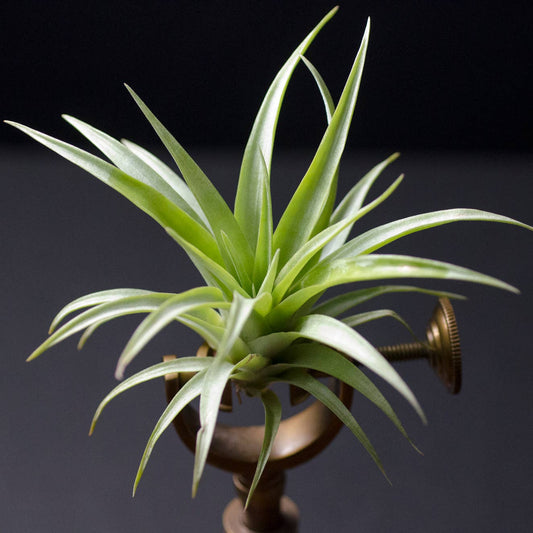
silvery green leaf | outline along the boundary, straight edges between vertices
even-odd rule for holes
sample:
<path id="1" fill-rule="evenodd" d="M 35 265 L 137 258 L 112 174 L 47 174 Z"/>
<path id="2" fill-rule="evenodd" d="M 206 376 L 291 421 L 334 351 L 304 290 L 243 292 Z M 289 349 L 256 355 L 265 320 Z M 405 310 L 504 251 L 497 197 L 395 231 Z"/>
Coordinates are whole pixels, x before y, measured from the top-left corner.
<path id="1" fill-rule="evenodd" d="M 92 434 L 97 421 L 106 405 L 120 394 L 142 383 L 170 374 L 178 372 L 198 372 L 208 369 L 214 358 L 205 357 L 201 358 L 197 357 L 184 357 L 160 363 L 144 369 L 123 381 L 112 390 L 99 404 L 93 418 L 90 429 L 89 434 Z"/>
<path id="2" fill-rule="evenodd" d="M 138 145 L 126 139 L 121 139 L 121 142 L 133 153 L 147 164 L 178 193 L 196 213 L 203 222 L 207 228 L 211 228 L 206 216 L 196 199 L 183 179 L 169 167 L 154 155 L 150 152 Z"/>
<path id="3" fill-rule="evenodd" d="M 335 224 L 344 219 L 350 218 L 361 209 L 363 203 L 370 188 L 385 168 L 399 157 L 399 153 L 394 153 L 385 160 L 373 168 L 362 178 L 358 182 L 346 195 L 331 216 L 330 224 Z M 328 243 L 323 250 L 321 255 L 322 259 L 344 244 L 353 226 L 353 222 Z"/>
<path id="4" fill-rule="evenodd" d="M 302 337 L 324 344 L 352 358 L 377 374 L 391 385 L 409 402 L 425 423 L 425 416 L 413 393 L 397 372 L 381 353 L 357 332 L 336 319 L 322 315 L 310 315 L 299 320 L 294 330 L 298 332 Z"/>
<path id="5" fill-rule="evenodd" d="M 337 416 L 348 429 L 352 432 L 367 451 L 383 474 L 388 480 L 380 460 L 373 446 L 360 426 L 356 421 L 350 412 L 338 397 L 326 386 L 300 369 L 290 370 L 278 377 L 279 381 L 291 384 L 301 388 L 313 396 L 321 402 Z"/>
<path id="6" fill-rule="evenodd" d="M 169 295 L 162 293 L 152 293 L 148 295 L 127 297 L 119 300 L 106 303 L 97 306 L 80 314 L 66 323 L 51 335 L 29 356 L 27 360 L 33 360 L 49 348 L 76 333 L 94 325 L 122 316 L 139 313 L 148 313 L 157 308 L 169 298 Z"/>
<path id="7" fill-rule="evenodd" d="M 255 299 L 245 298 L 236 292 L 228 316 L 224 336 L 217 351 L 217 355 L 214 362 L 207 371 L 202 389 L 200 401 L 200 429 L 197 434 L 196 448 L 193 475 L 193 484 L 192 493 L 194 498 L 197 491 L 199 482 L 204 469 L 216 424 L 218 409 L 224 389 L 236 364 L 229 362 L 235 354 L 232 353 L 232 349 L 253 309 L 256 303 Z"/>
<path id="8" fill-rule="evenodd" d="M 143 474 L 152 451 L 155 444 L 161 435 L 183 409 L 185 407 L 200 394 L 207 369 L 198 373 L 192 378 L 181 388 L 170 402 L 158 421 L 148 441 L 140 463 L 133 487 L 133 495 L 135 495 L 138 485 Z"/>
<path id="9" fill-rule="evenodd" d="M 259 232 L 264 191 L 262 183 L 269 176 L 275 133 L 281 106 L 288 83 L 301 56 L 309 46 L 320 30 L 338 9 L 334 7 L 319 23 L 297 48 L 283 66 L 269 88 L 257 115 L 244 153 L 235 202 L 235 216 L 244 232 L 251 247 L 255 250 Z"/>
<path id="10" fill-rule="evenodd" d="M 323 230 L 307 242 L 298 250 L 294 254 L 285 264 L 276 279 L 273 294 L 274 304 L 279 303 L 293 282 L 312 257 L 316 254 L 329 242 L 337 235 L 386 199 L 393 193 L 402 181 L 403 176 L 400 176 L 385 192 L 364 208 L 359 210 L 349 218 L 342 220 L 335 224 Z"/>
<path id="11" fill-rule="evenodd" d="M 411 292 L 429 295 L 439 297 L 446 297 L 452 299 L 465 299 L 464 296 L 454 293 L 444 291 L 432 290 L 418 287 L 403 285 L 386 285 L 356 290 L 342 294 L 327 300 L 313 307 L 313 313 L 331 316 L 337 316 L 365 302 L 382 295 L 390 293 L 404 293 Z"/>
<path id="12" fill-rule="evenodd" d="M 142 182 L 156 190 L 203 226 L 207 227 L 195 211 L 154 169 L 126 147 L 124 144 L 105 133 L 82 121 L 73 117 L 63 114 L 63 118 L 83 135 L 101 151 L 115 166 L 134 178 Z"/>
<path id="13" fill-rule="evenodd" d="M 476 209 L 458 208 L 431 212 L 413 216 L 391 222 L 374 228 L 351 240 L 329 256 L 323 261 L 332 260 L 370 253 L 397 239 L 410 234 L 445 224 L 463 221 L 477 221 L 496 222 L 510 224 L 533 230 L 533 227 L 529 226 L 511 218 Z"/>
<path id="14" fill-rule="evenodd" d="M 198 287 L 173 296 L 167 300 L 155 310 L 150 313 L 141 323 L 130 338 L 119 358 L 115 374 L 116 379 L 123 379 L 125 368 L 150 340 L 165 327 L 181 315 L 202 308 L 208 308 L 229 307 L 229 303 L 224 301 L 222 291 L 213 287 Z"/>
<path id="15" fill-rule="evenodd" d="M 127 198 L 135 205 L 150 216 L 163 227 L 170 227 L 185 240 L 193 244 L 214 261 L 221 263 L 222 259 L 217 245 L 212 235 L 201 225 L 155 189 L 139 181 L 103 160 L 91 154 L 69 144 L 22 125 L 12 122 L 7 123 L 17 128 L 58 154 L 85 170 L 105 183 Z"/>
<path id="16" fill-rule="evenodd" d="M 247 266 L 248 274 L 252 276 L 253 262 L 252 251 L 242 231 L 233 214 L 220 194 L 200 168 L 178 142 L 155 116 L 146 105 L 132 89 L 126 85 L 127 89 L 177 164 L 187 184 L 199 203 L 208 220 L 211 227 L 224 231 L 232 240 L 241 257 L 242 263 Z M 218 243 L 221 239 L 219 232 L 214 233 Z"/>
<path id="17" fill-rule="evenodd" d="M 236 291 L 243 295 L 248 295 L 235 278 L 222 266 L 218 263 L 214 261 L 193 245 L 185 240 L 171 228 L 165 228 L 167 232 L 187 253 L 195 263 L 199 269 L 208 274 L 209 283 L 223 290 L 229 299 L 232 291 Z"/>
<path id="18" fill-rule="evenodd" d="M 67 316 L 72 313 L 88 307 L 119 300 L 126 297 L 135 296 L 141 296 L 151 294 L 158 294 L 151 291 L 136 289 L 125 288 L 123 289 L 114 289 L 95 292 L 76 299 L 68 304 L 60 310 L 53 320 L 48 333 L 52 333 L 60 322 Z M 172 296 L 172 293 L 166 293 L 167 296 Z"/>
<path id="19" fill-rule="evenodd" d="M 261 181 L 262 199 L 255 253 L 253 278 L 255 286 L 262 284 L 272 258 L 273 219 L 272 208 L 272 202 L 270 188 L 270 175 L 263 155 L 261 152 L 261 160 L 263 163 L 264 171 L 260 173 L 258 177 Z"/>
<path id="20" fill-rule="evenodd" d="M 287 349 L 283 355 L 284 363 L 270 366 L 271 372 L 275 372 L 277 367 L 281 369 L 293 367 L 306 368 L 327 374 L 346 383 L 364 396 L 378 407 L 394 424 L 404 437 L 408 438 L 406 431 L 389 403 L 379 390 L 365 374 L 352 362 L 338 352 L 324 345 L 315 343 L 296 344 Z"/>
<path id="21" fill-rule="evenodd" d="M 265 415 L 265 422 L 264 427 L 265 429 L 263 442 L 254 476 L 250 487 L 245 506 L 246 509 L 249 504 L 269 458 L 272 448 L 279 426 L 281 420 L 282 408 L 280 401 L 273 391 L 266 389 L 261 394 L 261 399 L 264 407 Z"/>
<path id="22" fill-rule="evenodd" d="M 327 288 L 349 282 L 393 278 L 419 278 L 450 279 L 480 283 L 517 293 L 519 291 L 514 287 L 493 277 L 462 267 L 440 261 L 401 255 L 385 255 L 373 254 L 330 260 L 334 253 L 312 269 L 300 283 L 301 288 L 309 288 L 314 286 L 317 293 Z"/>
<path id="23" fill-rule="evenodd" d="M 328 201 L 331 185 L 337 171 L 346 140 L 358 93 L 369 37 L 370 21 L 368 21 L 360 48 L 340 99 L 337 107 L 313 160 L 307 172 L 282 216 L 274 234 L 273 247 L 281 250 L 280 264 L 284 265 L 292 256 L 310 237 L 322 212 Z"/>
<path id="24" fill-rule="evenodd" d="M 332 98 L 331 94 L 323 78 L 315 67 L 306 57 L 302 55 L 301 58 L 304 63 L 312 75 L 317 85 L 323 100 L 326 113 L 326 116 L 328 125 L 331 121 L 332 116 L 335 110 L 335 105 Z"/>

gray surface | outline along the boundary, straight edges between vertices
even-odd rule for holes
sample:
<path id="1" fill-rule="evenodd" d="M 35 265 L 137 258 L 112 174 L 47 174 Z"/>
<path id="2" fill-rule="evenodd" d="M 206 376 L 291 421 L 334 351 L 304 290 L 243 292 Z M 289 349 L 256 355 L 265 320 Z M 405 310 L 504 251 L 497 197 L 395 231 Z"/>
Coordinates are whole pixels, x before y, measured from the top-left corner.
<path id="1" fill-rule="evenodd" d="M 193 458 L 170 430 L 159 442 L 134 500 L 129 493 L 144 444 L 164 404 L 162 383 L 149 383 L 123 396 L 108 407 L 91 439 L 86 435 L 94 407 L 114 384 L 113 371 L 117 355 L 137 321 L 125 319 L 101 329 L 79 354 L 73 341 L 64 342 L 29 365 L 23 360 L 45 337 L 49 322 L 61 305 L 87 292 L 126 286 L 178 292 L 199 281 L 187 259 L 157 225 L 100 183 L 46 152 L 0 151 L 2 276 L 0 286 L 3 299 L 0 344 L 3 365 L 0 393 L 3 420 L 0 429 L 0 530 L 10 533 L 218 531 L 221 511 L 231 496 L 231 477 L 208 467 L 196 500 L 189 499 Z M 319 458 L 289 473 L 287 492 L 297 501 L 303 514 L 301 532 L 414 532 L 529 531 L 531 520 L 532 369 L 530 341 L 531 330 L 533 234 L 516 228 L 477 223 L 448 226 L 408 238 L 384 250 L 450 260 L 497 276 L 521 287 L 523 295 L 519 297 L 493 289 L 456 283 L 423 285 L 440 286 L 466 294 L 470 300 L 456 305 L 464 352 L 464 390 L 457 398 L 448 395 L 423 363 L 403 365 L 400 370 L 426 410 L 430 425 L 424 428 L 400 397 L 382 385 L 424 456 L 417 455 L 381 414 L 357 398 L 352 409 L 377 447 L 394 486 L 389 486 L 357 442 L 345 430 Z M 400 171 L 408 176 L 397 194 L 361 224 L 360 228 L 427 210 L 457 206 L 478 207 L 533 222 L 531 207 L 533 158 L 524 156 L 437 154 L 405 154 L 378 186 L 380 190 Z M 132 366 L 131 372 L 159 360 L 162 353 L 192 354 L 199 342 L 195 336 L 175 326 L 150 345 Z M 213 180 L 231 199 L 238 173 L 238 159 L 226 153 L 192 151 Z M 305 168 L 305 153 L 278 156 L 273 179 L 276 200 L 283 205 Z M 433 306 L 431 298 L 385 298 L 379 304 L 396 308 L 421 333 Z M 386 153 L 351 154 L 342 168 L 341 181 L 344 189 Z M 378 344 L 406 337 L 396 324 L 384 322 L 367 332 Z"/>

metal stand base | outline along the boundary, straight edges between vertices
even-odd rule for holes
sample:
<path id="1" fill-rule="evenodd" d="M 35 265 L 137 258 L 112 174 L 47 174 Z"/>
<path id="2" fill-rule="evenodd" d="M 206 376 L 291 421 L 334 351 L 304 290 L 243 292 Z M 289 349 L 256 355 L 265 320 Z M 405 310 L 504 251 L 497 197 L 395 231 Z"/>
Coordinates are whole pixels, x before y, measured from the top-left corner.
<path id="1" fill-rule="evenodd" d="M 262 530 L 252 529 L 244 524 L 245 514 L 244 507 L 240 498 L 234 498 L 227 506 L 223 514 L 223 525 L 225 533 L 254 533 L 265 532 L 272 533 L 297 533 L 298 529 L 299 510 L 295 503 L 286 496 L 282 496 L 280 503 L 280 513 L 281 523 L 274 529 Z"/>

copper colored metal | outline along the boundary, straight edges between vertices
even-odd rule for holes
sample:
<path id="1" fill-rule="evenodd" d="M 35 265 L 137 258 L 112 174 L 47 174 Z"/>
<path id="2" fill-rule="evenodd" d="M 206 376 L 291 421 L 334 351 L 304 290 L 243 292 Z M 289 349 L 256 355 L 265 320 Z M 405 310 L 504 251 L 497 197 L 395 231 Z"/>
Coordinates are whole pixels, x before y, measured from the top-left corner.
<path id="1" fill-rule="evenodd" d="M 296 533 L 298 526 L 298 507 L 284 494 L 285 470 L 307 461 L 322 451 L 334 438 L 342 426 L 340 420 L 322 403 L 316 401 L 305 409 L 281 422 L 272 449 L 270 457 L 248 508 L 244 508 L 263 442 L 264 426 L 233 426 L 217 423 L 207 461 L 214 466 L 233 473 L 233 480 L 237 495 L 227 506 L 222 517 L 225 533 Z M 427 343 L 414 343 L 378 348 L 389 361 L 426 358 L 450 391 L 455 394 L 459 391 L 461 382 L 461 361 L 459 339 L 454 312 L 448 299 L 441 298 L 427 327 Z M 190 405 L 183 409 L 173 422 L 175 429 L 182 440 L 191 451 L 195 451 L 197 432 L 200 428 L 199 413 Z M 180 388 L 191 376 L 186 373 L 178 374 L 165 375 L 167 401 L 171 401 Z M 334 391 L 346 407 L 350 409 L 354 390 L 342 382 L 334 381 Z M 232 411 L 232 391 L 229 385 L 225 390 L 220 409 Z M 291 387 L 290 392 L 292 404 L 299 403 L 308 395 L 298 387 Z M 202 345 L 197 353 L 198 358 L 214 354 L 207 345 Z M 171 360 L 176 356 L 165 356 L 164 360 Z"/>
<path id="2" fill-rule="evenodd" d="M 448 298 L 440 298 L 426 329 L 427 344 L 419 343 L 411 343 L 377 348 L 390 362 L 425 358 L 451 394 L 457 394 L 461 387 L 462 367 L 459 335 L 454 310 Z"/>
<path id="3" fill-rule="evenodd" d="M 207 460 L 212 465 L 235 474 L 234 483 L 239 497 L 229 504 L 224 514 L 224 525 L 227 533 L 252 533 L 257 532 L 288 533 L 297 531 L 298 513 L 296 505 L 283 495 L 284 471 L 307 461 L 321 452 L 335 438 L 343 423 L 322 403 L 316 401 L 305 409 L 281 422 L 272 449 L 271 454 L 260 483 L 246 512 L 243 505 L 256 468 L 264 436 L 264 426 L 231 426 L 219 423 L 216 427 Z M 188 406 L 172 421 L 177 433 L 189 449 L 194 452 L 196 443 L 196 434 L 200 427 L 199 414 L 193 406 Z M 171 400 L 179 390 L 183 377 L 176 374 L 165 375 L 167 401 Z M 336 394 L 347 408 L 351 407 L 353 391 L 348 385 L 334 381 L 333 386 Z M 205 355 L 206 347 L 201 347 L 199 355 Z M 170 360 L 175 356 L 166 356 L 164 360 Z"/>

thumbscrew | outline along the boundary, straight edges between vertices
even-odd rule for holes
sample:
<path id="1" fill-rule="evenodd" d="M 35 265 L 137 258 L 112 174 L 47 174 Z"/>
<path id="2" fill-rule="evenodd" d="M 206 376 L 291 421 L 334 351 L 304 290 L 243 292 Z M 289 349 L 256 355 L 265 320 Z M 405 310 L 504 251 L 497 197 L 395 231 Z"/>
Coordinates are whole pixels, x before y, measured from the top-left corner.
<path id="1" fill-rule="evenodd" d="M 380 347 L 377 350 L 391 362 L 419 359 L 428 359 L 430 365 L 451 394 L 456 394 L 460 391 L 461 383 L 462 368 L 459 335 L 454 310 L 448 298 L 440 298 L 426 329 L 427 344 L 419 342 Z"/>

